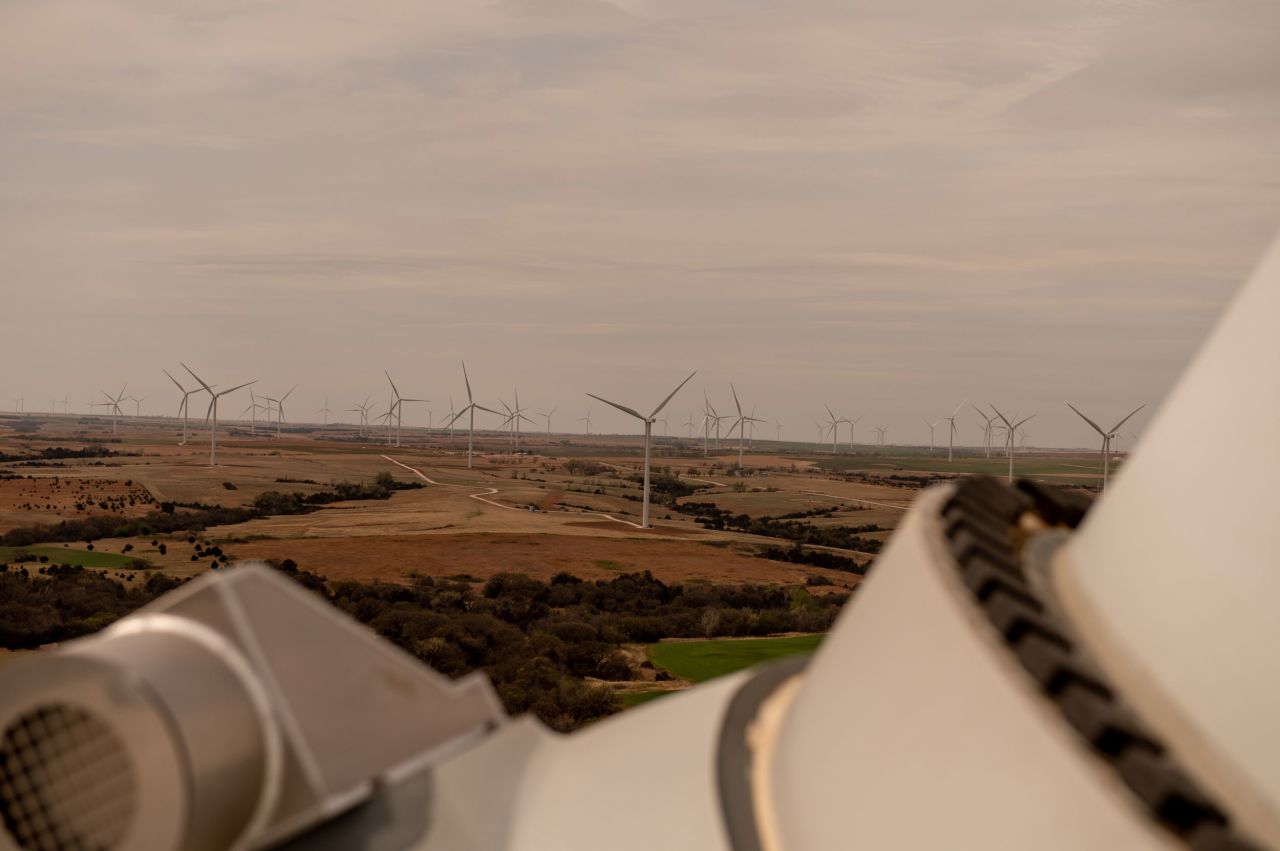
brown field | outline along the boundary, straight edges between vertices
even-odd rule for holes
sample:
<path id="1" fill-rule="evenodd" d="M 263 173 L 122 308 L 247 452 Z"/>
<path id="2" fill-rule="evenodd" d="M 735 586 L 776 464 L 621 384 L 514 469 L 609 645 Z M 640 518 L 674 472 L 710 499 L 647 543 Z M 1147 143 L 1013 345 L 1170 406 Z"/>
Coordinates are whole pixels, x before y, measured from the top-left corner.
<path id="1" fill-rule="evenodd" d="M 239 424 L 219 435 L 219 467 L 208 468 L 208 432 L 195 430 L 188 445 L 179 446 L 180 424 L 160 419 L 127 420 L 113 438 L 107 419 L 75 417 L 26 418 L 15 436 L 13 418 L 0 417 L 0 453 L 33 453 L 47 447 L 78 447 L 95 440 L 126 455 L 102 459 L 51 461 L 32 468 L 0 463 L 0 471 L 37 478 L 0 481 L 0 529 L 76 516 L 75 501 L 91 493 L 98 501 L 135 495 L 135 505 L 110 512 L 137 517 L 153 507 L 137 501 L 144 492 L 157 500 L 243 506 L 267 490 L 314 492 L 341 481 L 367 482 L 383 471 L 427 487 L 396 492 L 391 499 L 336 503 L 309 514 L 269 517 L 208 530 L 197 537 L 236 558 L 293 559 L 300 567 L 337 579 L 405 581 L 411 573 L 439 576 L 467 574 L 481 579 L 503 571 L 519 571 L 546 578 L 564 570 L 584 578 L 606 579 L 625 571 L 650 570 L 665 581 L 800 583 L 819 572 L 845 588 L 856 583 L 856 575 L 756 557 L 765 546 L 790 546 L 786 540 L 702 529 L 691 517 L 655 504 L 652 530 L 638 529 L 640 487 L 628 478 L 640 471 L 639 441 L 624 437 L 578 439 L 526 437 L 522 446 L 529 454 L 511 455 L 505 437 L 489 435 L 478 441 L 475 469 L 466 469 L 462 432 L 454 442 L 412 430 L 403 448 L 388 448 L 382 435 L 360 438 L 348 427 L 294 429 L 283 436 L 251 435 Z M 815 466 L 821 456 L 772 452 L 746 455 L 749 477 L 735 476 L 736 446 L 702 455 L 700 442 L 669 439 L 656 446 L 654 463 L 700 489 L 689 501 L 711 502 L 728 511 L 762 517 L 828 508 L 834 516 L 808 518 L 814 526 L 877 524 L 887 531 L 895 527 L 918 490 L 866 482 L 848 482 Z M 209 570 L 208 559 L 191 560 L 194 550 L 185 533 L 160 538 L 169 551 L 162 556 L 149 538 L 101 540 L 96 548 L 113 553 L 132 543 L 133 554 L 179 576 Z M 595 460 L 607 468 L 595 476 L 571 476 L 564 465 L 569 458 Z M 867 554 L 837 549 L 838 554 L 865 564 Z M 891 531 L 866 533 L 866 537 L 886 538 Z"/>

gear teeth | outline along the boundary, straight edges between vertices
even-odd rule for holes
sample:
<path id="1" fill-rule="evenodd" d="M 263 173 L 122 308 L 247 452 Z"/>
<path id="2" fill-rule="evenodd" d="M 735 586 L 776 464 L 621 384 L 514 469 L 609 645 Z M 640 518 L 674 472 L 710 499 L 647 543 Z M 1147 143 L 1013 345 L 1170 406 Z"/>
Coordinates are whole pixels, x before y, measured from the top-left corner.
<path id="1" fill-rule="evenodd" d="M 1019 492 L 1030 500 L 1036 512 L 1047 524 L 1055 526 L 1066 526 L 1073 529 L 1080 524 L 1092 504 L 1091 498 L 1077 492 L 1073 492 L 1040 483 L 1024 479 L 1018 481 L 1016 486 Z"/>
<path id="2" fill-rule="evenodd" d="M 1019 528 L 1024 515 L 1032 511 L 1038 520 L 1050 526 L 1075 528 L 1082 522 L 1092 502 L 1088 497 L 1024 479 L 1014 489 L 985 476 L 962 481 L 943 507 L 941 519 L 948 547 L 966 587 L 1030 678 L 1087 745 L 1114 770 L 1156 821 L 1185 841 L 1191 851 L 1263 851 L 1231 829 L 1224 812 L 1176 764 L 1167 749 L 1123 703 L 1104 675 L 1078 652 L 1069 627 L 1056 617 L 1027 579 L 1016 542 L 1023 539 Z"/>

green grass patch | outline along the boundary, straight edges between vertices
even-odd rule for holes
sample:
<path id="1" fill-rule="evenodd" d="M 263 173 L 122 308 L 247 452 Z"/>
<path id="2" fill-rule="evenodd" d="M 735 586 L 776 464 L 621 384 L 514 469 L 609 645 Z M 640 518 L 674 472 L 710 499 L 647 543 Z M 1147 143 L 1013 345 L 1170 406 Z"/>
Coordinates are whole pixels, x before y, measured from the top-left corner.
<path id="1" fill-rule="evenodd" d="M 623 693 L 619 695 L 619 699 L 622 705 L 626 708 L 630 708 L 644 704 L 670 694 L 680 693 L 676 690 L 654 690 L 650 691 L 639 691 Z"/>
<path id="2" fill-rule="evenodd" d="M 687 642 L 668 642 L 648 645 L 647 652 L 651 661 L 677 676 L 696 683 L 741 670 L 760 663 L 797 654 L 814 652 L 825 635 L 819 634 L 776 638 L 716 640 Z"/>
<path id="3" fill-rule="evenodd" d="M 82 550 L 52 546 L 17 547 L 0 547 L 0 563 L 15 564 L 18 557 L 27 554 L 37 556 L 47 556 L 50 564 L 68 564 L 90 568 L 129 568 L 137 561 L 147 561 L 134 555 Z"/>

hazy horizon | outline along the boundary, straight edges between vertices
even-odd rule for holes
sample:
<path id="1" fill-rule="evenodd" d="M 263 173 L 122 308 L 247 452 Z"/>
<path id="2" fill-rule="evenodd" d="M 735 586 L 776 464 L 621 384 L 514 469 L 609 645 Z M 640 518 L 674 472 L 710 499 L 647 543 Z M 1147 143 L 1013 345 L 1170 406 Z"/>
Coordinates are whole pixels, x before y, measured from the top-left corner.
<path id="1" fill-rule="evenodd" d="M 465 359 L 479 403 L 520 400 L 568 432 L 591 404 L 593 431 L 634 432 L 630 418 L 586 397 L 588 391 L 648 412 L 693 369 L 700 373 L 668 407 L 672 435 L 708 393 L 721 414 L 732 408 L 730 381 L 759 417 L 784 422 L 784 440 L 813 440 L 824 403 L 858 423 L 860 442 L 885 424 L 888 443 L 928 444 L 928 427 L 965 399 L 1031 414 L 1029 445 L 1093 448 L 1096 436 L 1065 405 L 1070 401 L 1106 426 L 1146 402 L 1131 426 L 1139 434 L 1216 317 L 1275 235 L 1280 213 L 1280 4 L 1268 0 L 1049 0 L 1037 4 L 976 0 L 959 12 L 943 0 L 765 3 L 754 0 L 500 2 L 482 6 L 390 2 L 95 3 L 53 0 L 0 6 L 0 272 L 5 320 L 0 410 L 23 393 L 30 411 L 67 396 L 73 410 L 127 381 L 153 414 L 176 411 L 180 359 L 222 387 L 254 379 L 272 396 L 297 384 L 288 419 L 313 421 L 326 396 L 337 413 L 368 396 L 385 403 L 387 368 L 405 395 L 432 399 L 405 412 L 416 427 L 466 402 L 459 360 Z M 958 443 L 978 443 L 977 416 L 965 406 Z"/>

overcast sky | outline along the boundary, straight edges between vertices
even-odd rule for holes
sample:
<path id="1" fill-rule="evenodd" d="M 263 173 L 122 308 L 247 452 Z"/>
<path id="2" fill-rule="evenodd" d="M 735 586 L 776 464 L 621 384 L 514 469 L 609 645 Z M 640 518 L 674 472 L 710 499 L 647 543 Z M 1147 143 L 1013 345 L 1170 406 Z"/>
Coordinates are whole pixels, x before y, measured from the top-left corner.
<path id="1" fill-rule="evenodd" d="M 730 407 L 729 381 L 760 417 L 784 422 L 784 438 L 814 438 L 823 403 L 860 422 L 859 438 L 886 424 L 890 443 L 928 441 L 921 418 L 940 419 L 963 398 L 1039 415 L 1028 426 L 1033 444 L 1092 447 L 1096 440 L 1063 404 L 1069 400 L 1105 421 L 1162 398 L 1214 318 L 1280 226 L 1280 3 L 1275 0 L 773 0 L 544 0 L 452 3 L 312 0 L 0 0 L 0 409 L 22 392 L 33 409 L 69 394 L 73 409 L 127 380 L 152 412 L 176 410 L 178 397 L 159 369 L 185 361 L 221 385 L 257 378 L 268 392 L 299 384 L 291 420 L 386 394 L 385 367 L 407 395 L 430 397 L 435 418 L 465 396 L 458 361 L 466 358 L 479 401 L 491 405 L 518 385 L 523 402 L 542 412 L 557 405 L 556 427 L 580 427 L 589 391 L 648 410 L 693 368 L 697 377 L 671 405 L 673 433 L 709 392 L 716 407 Z M 631 430 L 625 416 L 594 405 L 594 429 Z M 979 440 L 972 411 L 960 420 L 963 443 Z"/>

